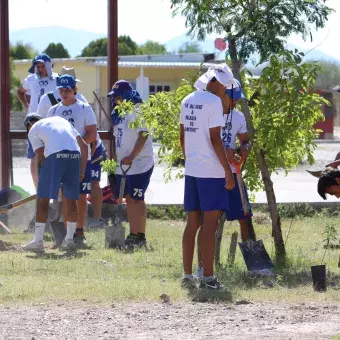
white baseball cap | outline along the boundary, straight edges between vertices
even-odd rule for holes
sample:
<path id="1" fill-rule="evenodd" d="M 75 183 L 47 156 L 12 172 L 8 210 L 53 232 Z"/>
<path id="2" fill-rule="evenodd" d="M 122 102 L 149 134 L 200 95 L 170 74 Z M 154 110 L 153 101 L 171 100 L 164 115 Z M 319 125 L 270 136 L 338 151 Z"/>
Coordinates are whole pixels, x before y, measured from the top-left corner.
<path id="1" fill-rule="evenodd" d="M 239 86 L 234 77 L 230 68 L 226 63 L 222 63 L 224 64 L 217 64 L 213 66 L 209 67 L 208 71 L 198 78 L 194 85 L 195 88 L 199 90 L 206 90 L 207 83 L 208 84 L 211 80 L 211 79 L 215 77 L 217 81 L 223 85 L 227 88 L 235 88 Z"/>

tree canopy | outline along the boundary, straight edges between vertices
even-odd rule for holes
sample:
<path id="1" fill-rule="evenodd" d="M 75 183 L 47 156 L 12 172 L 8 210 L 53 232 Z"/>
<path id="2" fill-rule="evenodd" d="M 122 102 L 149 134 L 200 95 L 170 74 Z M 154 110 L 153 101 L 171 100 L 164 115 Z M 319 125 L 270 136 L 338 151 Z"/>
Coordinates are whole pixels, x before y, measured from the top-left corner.
<path id="1" fill-rule="evenodd" d="M 11 43 L 10 48 L 10 57 L 14 60 L 33 59 L 36 54 L 37 56 L 38 52 L 29 44 L 25 44 L 21 42 L 17 42 L 17 43 L 13 45 Z"/>
<path id="2" fill-rule="evenodd" d="M 182 44 L 178 51 L 180 53 L 201 53 L 202 51 L 201 47 L 200 46 L 199 42 L 195 41 L 191 42 L 186 42 Z"/>
<path id="3" fill-rule="evenodd" d="M 64 47 L 62 43 L 50 43 L 47 47 L 43 52 L 50 56 L 52 58 L 70 58 L 70 56 L 68 50 Z"/>

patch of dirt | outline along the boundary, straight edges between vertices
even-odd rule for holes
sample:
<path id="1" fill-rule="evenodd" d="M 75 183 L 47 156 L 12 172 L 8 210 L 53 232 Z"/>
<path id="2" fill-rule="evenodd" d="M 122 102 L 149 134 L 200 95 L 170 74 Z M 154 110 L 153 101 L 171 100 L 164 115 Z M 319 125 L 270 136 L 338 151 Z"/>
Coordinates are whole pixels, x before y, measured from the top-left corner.
<path id="1" fill-rule="evenodd" d="M 20 245 L 16 245 L 12 243 L 8 242 L 7 242 L 0 240 L 0 250 L 1 252 L 8 251 L 22 251 L 22 249 Z"/>
<path id="2" fill-rule="evenodd" d="M 144 339 L 158 340 L 200 339 L 329 339 L 333 336 L 340 333 L 340 305 L 313 303 L 308 304 L 264 303 L 237 303 L 233 304 L 189 303 L 174 304 L 168 303 L 140 303 L 117 305 L 109 307 L 98 307 L 67 303 L 49 304 L 42 304 L 29 307 L 0 307 L 0 339 L 8 340 L 73 339 L 129 339 L 133 340 Z"/>

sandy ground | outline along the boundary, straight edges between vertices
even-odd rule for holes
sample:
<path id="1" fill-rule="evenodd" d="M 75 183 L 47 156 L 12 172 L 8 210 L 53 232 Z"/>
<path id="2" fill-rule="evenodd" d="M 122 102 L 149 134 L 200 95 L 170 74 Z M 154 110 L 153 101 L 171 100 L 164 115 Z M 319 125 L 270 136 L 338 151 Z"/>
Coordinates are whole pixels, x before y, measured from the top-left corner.
<path id="1" fill-rule="evenodd" d="M 249 303 L 245 301 L 237 301 L 233 304 L 189 303 L 185 304 L 157 303 L 146 303 L 115 305 L 108 307 L 91 307 L 84 305 L 65 303 L 31 306 L 0 307 L 0 339 L 8 340 L 73 339 L 160 339 L 274 339 L 330 339 L 335 335 L 340 334 L 340 305 L 324 304 L 287 304 Z"/>

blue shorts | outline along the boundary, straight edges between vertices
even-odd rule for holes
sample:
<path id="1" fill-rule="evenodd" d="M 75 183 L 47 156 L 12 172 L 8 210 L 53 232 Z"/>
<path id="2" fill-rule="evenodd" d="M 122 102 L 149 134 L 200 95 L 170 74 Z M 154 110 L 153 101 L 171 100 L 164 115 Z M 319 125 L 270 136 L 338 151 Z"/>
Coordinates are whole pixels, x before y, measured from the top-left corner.
<path id="1" fill-rule="evenodd" d="M 79 187 L 80 165 L 80 152 L 64 150 L 50 155 L 46 158 L 39 171 L 39 176 L 37 194 L 38 198 L 48 198 L 57 199 L 60 187 L 63 186 L 63 191 L 66 198 L 72 200 L 79 200 Z"/>
<path id="2" fill-rule="evenodd" d="M 28 138 L 27 140 L 27 158 L 29 159 L 33 159 L 36 155 L 36 154 L 33 150 L 32 144 L 30 142 Z"/>
<path id="3" fill-rule="evenodd" d="M 91 174 L 92 180 L 93 181 L 100 181 L 101 179 L 101 164 L 100 164 L 102 160 L 100 160 L 93 164 L 91 164 L 92 170 Z M 105 150 L 103 146 L 103 144 L 101 144 L 95 151 L 95 152 L 91 158 L 91 162 L 92 161 L 101 156 L 105 157 L 104 156 Z"/>
<path id="4" fill-rule="evenodd" d="M 92 183 L 91 170 L 92 170 L 91 161 L 87 161 L 85 173 L 85 175 L 83 179 L 80 183 L 80 194 L 87 194 L 91 193 L 91 181 Z M 79 182 L 79 177 L 78 179 L 78 184 Z"/>
<path id="5" fill-rule="evenodd" d="M 188 212 L 193 211 L 203 211 L 228 210 L 228 201 L 227 190 L 225 187 L 226 183 L 225 178 L 200 178 L 189 176 L 185 176 L 184 208 L 184 210 Z"/>
<path id="6" fill-rule="evenodd" d="M 252 216 L 251 206 L 249 202 L 248 193 L 246 188 L 244 184 L 244 186 L 246 199 L 248 205 L 249 215 L 245 216 L 244 214 L 241 197 L 237 180 L 236 174 L 234 174 L 235 185 L 234 189 L 230 190 L 227 191 L 229 207 L 226 211 L 227 217 L 227 221 L 240 220 L 245 219 L 250 217 L 248 216 Z"/>
<path id="7" fill-rule="evenodd" d="M 144 201 L 144 196 L 150 182 L 150 179 L 154 168 L 152 165 L 152 168 L 145 172 L 140 174 L 131 175 L 127 175 L 126 178 L 125 190 L 124 195 L 128 194 L 130 197 L 136 200 Z M 120 185 L 122 175 L 117 174 L 116 177 L 116 196 L 119 197 Z"/>

